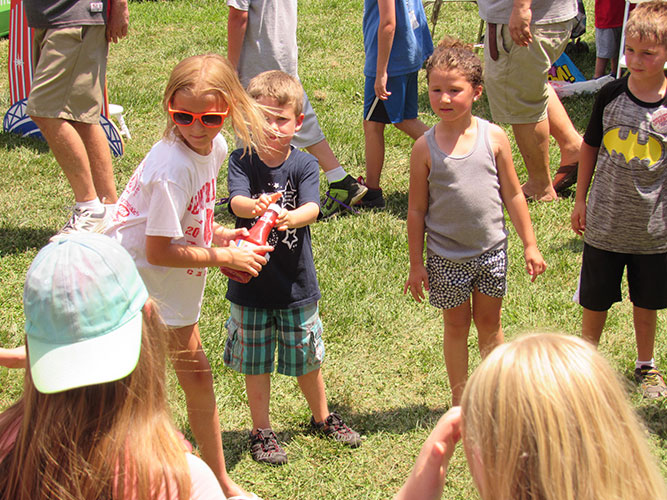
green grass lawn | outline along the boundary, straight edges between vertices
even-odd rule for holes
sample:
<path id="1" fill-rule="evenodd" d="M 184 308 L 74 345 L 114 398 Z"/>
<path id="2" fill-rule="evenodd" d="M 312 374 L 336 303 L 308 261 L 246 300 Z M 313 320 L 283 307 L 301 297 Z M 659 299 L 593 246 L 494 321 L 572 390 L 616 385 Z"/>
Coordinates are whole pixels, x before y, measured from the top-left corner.
<path id="1" fill-rule="evenodd" d="M 377 499 L 389 497 L 399 488 L 431 427 L 449 405 L 450 395 L 442 353 L 442 320 L 439 311 L 426 304 L 417 304 L 401 292 L 408 270 L 406 223 L 409 160 L 411 141 L 395 129 L 386 130 L 386 164 L 382 178 L 387 210 L 335 218 L 312 226 L 314 253 L 322 294 L 320 306 L 328 355 L 323 370 L 330 406 L 366 437 L 362 448 L 353 451 L 307 433 L 309 410 L 294 381 L 282 376 L 274 376 L 271 410 L 274 428 L 285 441 L 290 463 L 279 469 L 253 463 L 247 451 L 247 433 L 251 425 L 242 376 L 225 368 L 222 361 L 228 305 L 224 298 L 227 280 L 215 269 L 209 277 L 200 326 L 205 348 L 213 367 L 228 467 L 233 478 L 265 499 Z M 177 0 L 130 3 L 131 25 L 129 37 L 110 49 L 108 82 L 110 101 L 122 105 L 132 136 L 124 156 L 113 161 L 119 193 L 150 146 L 160 138 L 165 121 L 159 103 L 170 69 L 184 57 L 202 52 L 226 52 L 226 3 L 216 0 Z M 68 218 L 73 197 L 63 174 L 44 143 L 0 132 L 0 345 L 8 347 L 23 343 L 22 288 L 26 270 L 37 252 Z M 299 3 L 299 73 L 330 143 L 345 168 L 355 176 L 364 173 L 362 120 L 363 88 L 362 0 L 304 0 Z M 570 230 L 571 196 L 554 203 L 529 205 L 540 248 L 549 267 L 533 284 L 524 271 L 521 243 L 509 224 L 511 265 L 502 321 L 508 340 L 524 332 L 547 331 L 579 334 L 581 308 L 572 302 L 581 260 L 582 240 Z M 612 308 L 600 350 L 627 382 L 632 405 L 646 422 L 653 451 L 663 464 L 667 463 L 667 402 L 642 401 L 630 382 L 636 356 L 630 302 L 626 300 Z M 479 24 L 475 4 L 455 3 L 443 6 L 435 38 L 448 33 L 474 42 Z M 445 498 L 457 499 L 477 498 L 460 448 L 452 460 Z M 20 395 L 23 372 L 0 368 L 0 411 Z M 584 95 L 563 101 L 576 127 L 583 133 L 594 97 Z M 571 56 L 587 78 L 592 76 L 594 60 L 592 0 L 588 0 L 589 26 L 584 38 L 592 51 Z M 659 314 L 655 361 L 667 371 L 667 317 L 663 310 Z M 172 377 L 172 408 L 177 425 L 189 433 L 183 395 Z M 420 118 L 430 125 L 437 121 L 429 108 L 423 76 L 420 91 Z M 0 109 L 4 113 L 10 105 L 7 77 L 0 78 Z M 469 340 L 471 368 L 480 362 L 474 330 Z M 526 171 L 510 132 L 516 166 L 523 182 Z M 8 40 L 0 39 L 0 67 L 7 67 Z M 475 113 L 490 120 L 486 99 L 476 102 Z M 226 192 L 226 168 L 221 169 L 219 197 Z M 558 149 L 552 145 L 552 172 L 558 167 Z"/>

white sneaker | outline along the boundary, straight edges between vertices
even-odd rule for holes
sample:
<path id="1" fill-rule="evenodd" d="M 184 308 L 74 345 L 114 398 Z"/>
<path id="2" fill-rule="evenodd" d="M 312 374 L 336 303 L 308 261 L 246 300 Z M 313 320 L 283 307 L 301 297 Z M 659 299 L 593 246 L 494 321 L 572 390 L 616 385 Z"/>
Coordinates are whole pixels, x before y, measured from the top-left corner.
<path id="1" fill-rule="evenodd" d="M 75 208 L 70 218 L 60 231 L 50 239 L 52 241 L 62 236 L 76 232 L 86 232 L 103 233 L 107 227 L 113 212 L 111 208 L 104 205 L 103 212 L 95 213 L 87 209 L 83 209 Z"/>

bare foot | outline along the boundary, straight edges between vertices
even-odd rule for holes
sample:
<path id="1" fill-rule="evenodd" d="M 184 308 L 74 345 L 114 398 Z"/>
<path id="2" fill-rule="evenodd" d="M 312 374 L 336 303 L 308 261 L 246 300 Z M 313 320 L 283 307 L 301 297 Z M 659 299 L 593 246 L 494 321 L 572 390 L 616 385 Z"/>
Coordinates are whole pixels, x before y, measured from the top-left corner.
<path id="1" fill-rule="evenodd" d="M 546 188 L 537 189 L 530 185 L 530 180 L 521 186 L 523 192 L 527 200 L 533 201 L 548 202 L 554 201 L 558 199 L 558 197 L 552 185 L 553 184 L 548 184 Z"/>

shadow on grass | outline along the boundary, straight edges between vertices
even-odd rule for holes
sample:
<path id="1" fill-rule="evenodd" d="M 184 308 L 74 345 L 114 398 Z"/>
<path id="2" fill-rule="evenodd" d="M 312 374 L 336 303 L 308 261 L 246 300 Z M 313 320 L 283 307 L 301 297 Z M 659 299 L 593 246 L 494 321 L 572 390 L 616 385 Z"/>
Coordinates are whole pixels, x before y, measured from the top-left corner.
<path id="1" fill-rule="evenodd" d="M 582 254 L 583 250 L 583 239 L 577 237 L 572 233 L 573 236 L 565 241 L 558 245 L 551 245 L 550 247 L 553 251 L 557 252 L 568 251 L 574 254 Z"/>
<path id="2" fill-rule="evenodd" d="M 54 233 L 53 228 L 20 227 L 22 228 L 2 226 L 0 229 L 0 255 L 17 254 L 25 252 L 29 248 L 40 248 L 47 244 L 49 239 Z"/>
<path id="3" fill-rule="evenodd" d="M 656 401 L 652 400 L 645 400 L 647 401 L 635 409 L 650 432 L 656 435 L 663 442 L 662 446 L 667 445 L 667 401 L 664 399 Z"/>
<path id="4" fill-rule="evenodd" d="M 448 408 L 431 408 L 425 405 L 415 405 L 382 411 L 371 412 L 366 414 L 355 414 L 348 406 L 331 403 L 329 409 L 342 415 L 349 426 L 364 436 L 384 432 L 392 434 L 401 434 L 409 432 L 419 426 L 430 430 Z M 248 431 L 223 431 L 222 436 L 225 459 L 229 471 L 248 454 Z M 311 433 L 309 424 L 305 424 L 276 433 L 280 442 L 287 444 L 296 436 L 307 434 Z M 187 439 L 194 443 L 194 439 L 188 428 L 184 432 Z"/>
<path id="5" fill-rule="evenodd" d="M 19 148 L 27 148 L 39 153 L 49 153 L 49 148 L 46 142 L 42 140 L 30 137 L 24 137 L 15 133 L 0 131 L 0 149 L 8 151 Z"/>
<path id="6" fill-rule="evenodd" d="M 397 191 L 385 194 L 386 210 L 387 211 L 398 218 L 404 220 L 407 218 L 408 198 L 408 187 L 406 186 L 404 191 Z"/>

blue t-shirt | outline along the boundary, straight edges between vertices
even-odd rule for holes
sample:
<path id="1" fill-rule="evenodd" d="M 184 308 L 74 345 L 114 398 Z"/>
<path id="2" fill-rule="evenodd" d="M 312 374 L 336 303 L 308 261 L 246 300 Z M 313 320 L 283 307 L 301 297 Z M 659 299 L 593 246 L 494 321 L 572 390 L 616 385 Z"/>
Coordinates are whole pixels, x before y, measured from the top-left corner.
<path id="1" fill-rule="evenodd" d="M 387 70 L 388 76 L 399 76 L 413 73 L 419 70 L 425 61 L 433 53 L 433 45 L 424 10 L 421 0 L 395 0 L 396 24 L 395 32 Z M 376 77 L 378 34 L 380 18 L 377 0 L 365 0 L 364 5 L 363 27 L 365 58 L 364 75 L 368 77 Z"/>
<path id="2" fill-rule="evenodd" d="M 312 253 L 310 229 L 306 226 L 301 228 L 278 231 L 274 228 L 269 235 L 268 244 L 274 246 L 274 251 L 270 253 L 269 261 L 255 278 L 244 284 L 230 279 L 226 298 L 232 303 L 243 306 L 270 309 L 286 309 L 304 306 L 320 300 L 320 293 Z M 264 193 L 282 192 L 282 196 L 277 203 L 290 211 L 309 202 L 319 203 L 319 166 L 316 158 L 309 154 L 293 148 L 287 160 L 279 167 L 267 167 L 256 153 L 248 154 L 239 149 L 230 154 L 228 172 L 228 185 L 231 199 L 239 195 L 255 199 Z M 257 219 L 237 218 L 236 227 L 250 228 Z"/>

